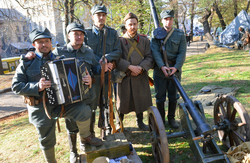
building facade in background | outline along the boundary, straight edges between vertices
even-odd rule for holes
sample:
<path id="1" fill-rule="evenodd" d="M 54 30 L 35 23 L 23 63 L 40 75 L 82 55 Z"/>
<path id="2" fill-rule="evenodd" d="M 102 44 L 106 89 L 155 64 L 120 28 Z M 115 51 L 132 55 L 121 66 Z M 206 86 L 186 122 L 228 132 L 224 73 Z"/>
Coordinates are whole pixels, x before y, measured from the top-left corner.
<path id="1" fill-rule="evenodd" d="M 18 56 L 25 53 L 32 48 L 31 42 L 30 41 L 28 35 L 33 29 L 37 28 L 41 29 L 44 28 L 48 28 L 52 35 L 52 43 L 54 47 L 57 44 L 62 45 L 65 43 L 64 36 L 64 28 L 63 21 L 60 15 L 57 4 L 55 0 L 1 0 L 0 9 L 0 40 L 2 44 L 2 48 L 3 50 L 2 55 L 1 53 L 2 58 L 9 57 Z"/>

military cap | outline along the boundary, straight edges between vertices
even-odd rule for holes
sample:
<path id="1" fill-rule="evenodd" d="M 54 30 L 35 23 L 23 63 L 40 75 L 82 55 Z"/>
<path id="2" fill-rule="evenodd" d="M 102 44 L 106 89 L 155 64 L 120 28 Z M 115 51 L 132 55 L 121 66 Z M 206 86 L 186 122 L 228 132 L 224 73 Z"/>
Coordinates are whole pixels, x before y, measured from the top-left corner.
<path id="1" fill-rule="evenodd" d="M 101 13 L 102 12 L 107 14 L 107 7 L 106 9 L 105 5 L 96 5 L 92 7 L 91 11 L 92 15 L 96 14 L 97 13 Z"/>
<path id="2" fill-rule="evenodd" d="M 160 13 L 161 19 L 162 19 L 170 17 L 174 17 L 174 10 L 164 10 Z"/>
<path id="3" fill-rule="evenodd" d="M 138 18 L 137 17 L 134 13 L 130 12 L 124 17 L 124 22 L 125 22 L 129 19 L 135 18 L 137 21 L 138 23 Z"/>
<path id="4" fill-rule="evenodd" d="M 68 24 L 66 28 L 67 33 L 69 33 L 71 31 L 77 31 L 75 30 L 80 31 L 81 31 L 85 34 L 84 28 L 85 29 L 83 24 L 75 23 L 77 22 L 73 22 L 69 24 Z"/>
<path id="5" fill-rule="evenodd" d="M 29 37 L 32 43 L 36 40 L 38 39 L 45 38 L 50 38 L 51 39 L 52 38 L 51 35 L 50 31 L 46 28 L 44 30 L 34 29 L 29 35 Z"/>

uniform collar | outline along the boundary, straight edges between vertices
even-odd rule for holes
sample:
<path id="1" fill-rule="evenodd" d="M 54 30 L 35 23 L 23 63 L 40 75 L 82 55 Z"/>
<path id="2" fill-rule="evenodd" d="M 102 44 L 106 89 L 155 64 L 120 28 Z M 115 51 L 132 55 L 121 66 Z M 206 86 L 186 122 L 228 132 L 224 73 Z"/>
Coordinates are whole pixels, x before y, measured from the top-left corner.
<path id="1" fill-rule="evenodd" d="M 80 49 L 75 50 L 75 48 L 74 50 L 72 46 L 69 42 L 67 45 L 67 51 L 71 52 L 76 51 L 81 51 L 83 54 L 86 50 L 86 49 L 84 45 L 85 45 L 84 42 Z"/>
<path id="2" fill-rule="evenodd" d="M 139 40 L 139 35 L 137 34 L 133 37 L 130 36 L 128 32 L 126 32 L 123 37 L 127 39 L 133 40 L 137 42 L 138 44 Z"/>
<path id="3" fill-rule="evenodd" d="M 53 60 L 55 59 L 55 56 L 52 52 L 51 50 L 50 52 L 47 57 L 46 55 L 46 58 L 50 58 L 48 59 Z M 43 53 L 41 53 L 37 51 L 35 51 L 36 56 L 40 59 L 44 58 L 43 57 Z"/>
<path id="4" fill-rule="evenodd" d="M 94 25 L 93 24 L 92 31 L 92 32 L 96 34 L 97 35 L 101 32 L 99 31 L 103 31 L 104 28 L 106 28 L 105 24 L 104 27 L 102 29 L 102 30 L 101 30 L 97 27 Z"/>

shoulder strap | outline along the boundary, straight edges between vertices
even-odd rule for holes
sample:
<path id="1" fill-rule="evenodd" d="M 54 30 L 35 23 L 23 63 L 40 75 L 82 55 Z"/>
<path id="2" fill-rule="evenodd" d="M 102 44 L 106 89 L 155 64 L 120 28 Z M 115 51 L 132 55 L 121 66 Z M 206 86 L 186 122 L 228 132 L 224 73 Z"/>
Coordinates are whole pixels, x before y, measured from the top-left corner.
<path id="1" fill-rule="evenodd" d="M 137 47 L 137 44 L 139 44 L 135 41 L 133 42 L 126 38 L 127 42 L 131 45 L 131 49 L 130 47 L 128 55 L 127 58 L 128 61 L 133 51 L 136 50 L 139 55 L 143 58 L 144 58 L 144 57 L 140 51 Z"/>
<path id="2" fill-rule="evenodd" d="M 170 29 L 172 30 L 167 34 L 167 36 L 164 41 L 164 43 L 165 45 L 167 41 L 172 34 L 174 30 L 174 28 Z"/>

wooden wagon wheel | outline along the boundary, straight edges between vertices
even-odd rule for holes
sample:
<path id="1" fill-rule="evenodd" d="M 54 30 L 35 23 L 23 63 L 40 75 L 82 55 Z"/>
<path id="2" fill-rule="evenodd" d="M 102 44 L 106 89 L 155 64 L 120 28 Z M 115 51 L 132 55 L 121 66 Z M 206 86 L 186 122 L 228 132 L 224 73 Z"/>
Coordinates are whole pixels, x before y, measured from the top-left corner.
<path id="1" fill-rule="evenodd" d="M 161 115 L 156 107 L 151 106 L 148 110 L 148 117 L 150 132 L 151 137 L 152 151 L 155 159 L 157 163 L 169 163 L 169 155 L 168 142 L 165 130 L 165 127 L 162 121 Z"/>
<path id="2" fill-rule="evenodd" d="M 234 97 L 232 96 L 223 95 L 219 97 L 218 97 L 215 103 L 214 108 L 214 121 L 215 125 L 222 126 L 223 126 L 221 130 L 218 130 L 218 135 L 220 139 L 223 143 L 225 145 L 229 148 L 230 147 L 236 145 L 236 146 L 242 143 L 250 140 L 250 120 L 249 116 L 247 112 L 240 102 Z"/>

